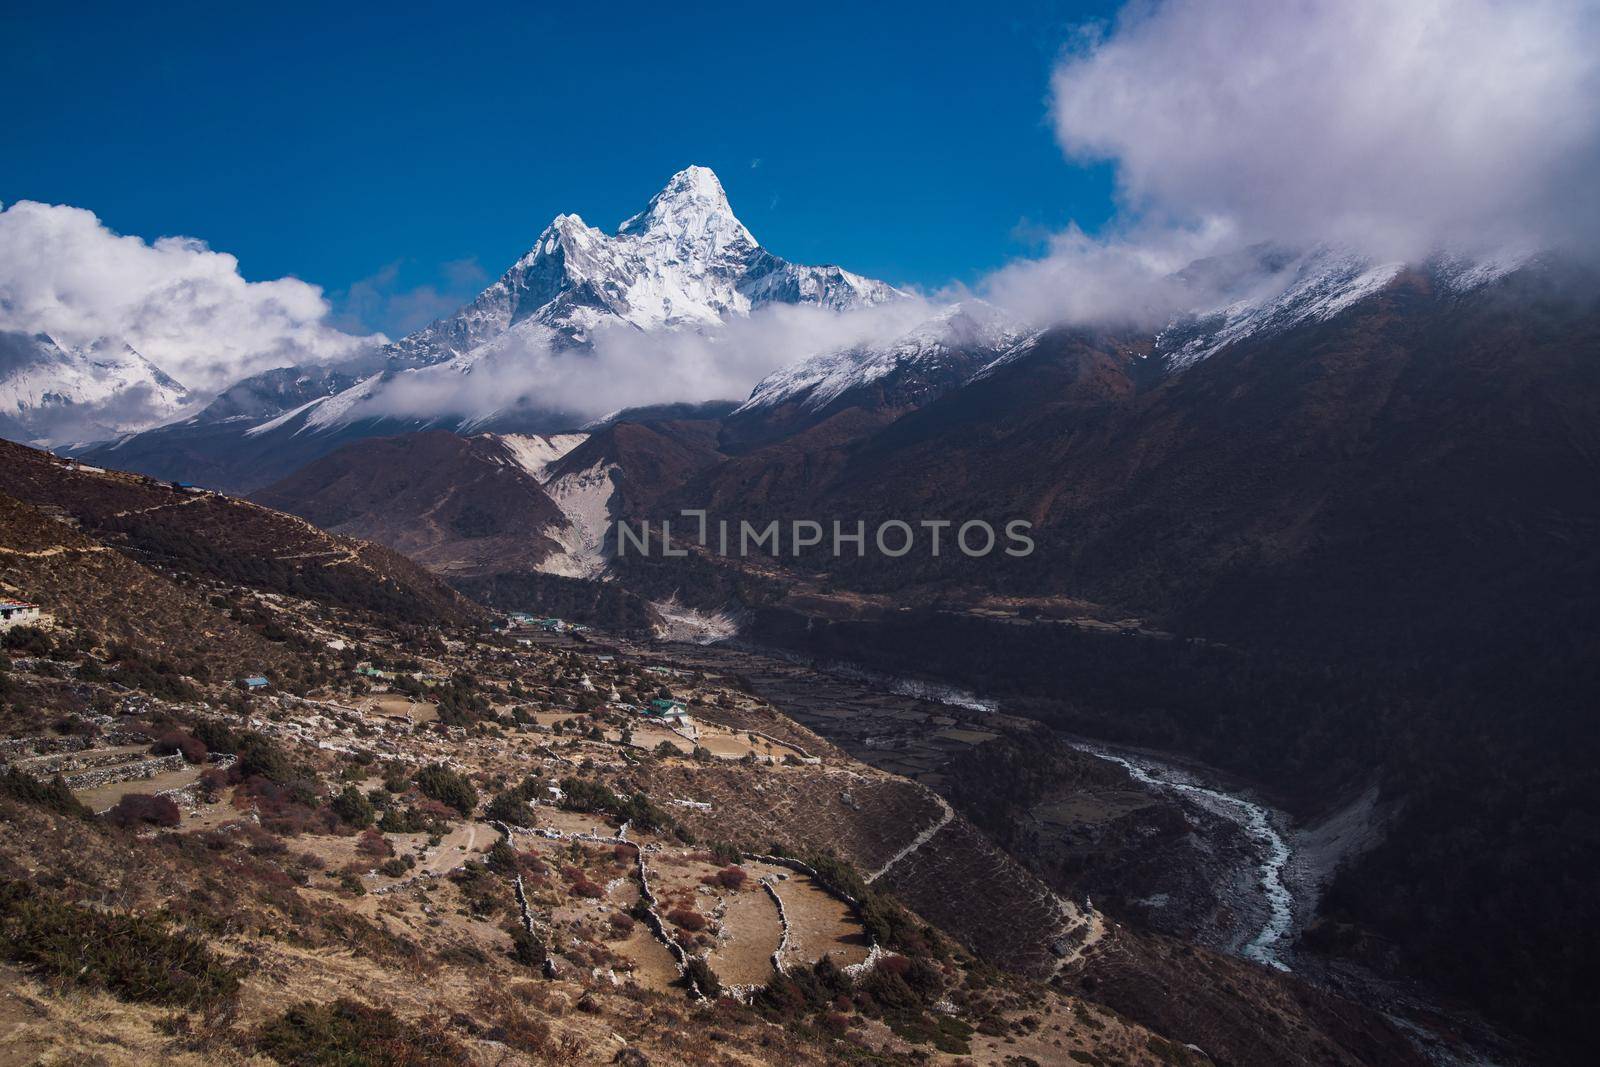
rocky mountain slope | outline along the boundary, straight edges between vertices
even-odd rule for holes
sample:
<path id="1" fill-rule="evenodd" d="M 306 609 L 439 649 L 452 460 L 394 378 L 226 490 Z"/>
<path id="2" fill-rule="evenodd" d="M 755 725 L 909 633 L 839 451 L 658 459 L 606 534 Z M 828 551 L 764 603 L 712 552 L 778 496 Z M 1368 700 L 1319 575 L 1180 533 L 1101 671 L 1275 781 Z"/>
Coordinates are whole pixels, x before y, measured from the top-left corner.
<path id="1" fill-rule="evenodd" d="M 1554 829 L 1591 777 L 1599 742 L 1583 709 L 1596 634 L 1594 553 L 1600 518 L 1593 466 L 1600 415 L 1600 288 L 1584 268 L 1543 259 L 1470 266 L 1439 260 L 1410 268 L 1353 261 L 1324 249 L 1300 257 L 1255 250 L 1266 265 L 1196 264 L 1210 291 L 1250 282 L 1254 294 L 1151 332 L 1058 329 L 1028 340 L 900 409 L 866 389 L 836 409 L 806 412 L 806 389 L 891 364 L 868 355 L 801 368 L 777 405 L 754 405 L 686 440 L 657 422 L 621 423 L 562 461 L 566 476 L 587 476 L 606 516 L 676 518 L 680 508 L 706 508 L 714 521 L 944 519 L 1029 520 L 1037 550 L 1028 556 L 791 557 L 736 566 L 699 554 L 619 570 L 623 582 L 653 597 L 680 592 L 708 611 L 747 610 L 758 639 L 1000 690 L 1019 711 L 1068 729 L 1194 754 L 1280 790 L 1302 811 L 1339 803 L 1376 783 L 1396 817 L 1386 843 L 1349 865 L 1327 895 L 1315 944 L 1394 974 L 1425 977 L 1559 1048 L 1576 1039 L 1539 1022 L 1581 960 L 1565 918 L 1585 909 L 1559 871 L 1600 854 L 1600 842 Z M 1503 995 L 1504 962 L 1535 941 L 1540 962 L 1519 970 L 1520 995 Z M 1522 917 L 1515 925 L 1484 922 L 1484 900 L 1539 899 L 1539 906 L 1489 910 Z M 1549 781 L 1530 799 L 1513 782 Z"/>
<path id="2" fill-rule="evenodd" d="M 326 1062 L 359 1053 L 407 1063 L 870 1062 L 1016 1064 L 1017 1058 L 1135 1063 L 1419 1063 L 1395 1029 L 1352 1004 L 1207 953 L 1161 947 L 1050 891 L 921 786 L 857 763 L 745 691 L 737 678 L 677 668 L 624 647 L 496 628 L 437 599 L 420 622 L 384 554 L 322 533 L 256 505 L 177 490 L 8 445 L 0 520 L 0 576 L 34 585 L 56 625 L 8 631 L 0 705 L 0 970 L 6 980 L 0 1039 L 31 1059 L 96 1058 L 111 1062 Z M 317 544 L 343 549 L 348 582 L 333 591 L 312 572 L 235 573 L 236 560 L 309 559 Z M 693 712 L 684 724 L 649 719 L 637 709 L 664 689 Z M 262 656 L 272 687 L 248 693 L 235 684 L 236 656 Z M 175 542 L 174 513 L 189 514 L 210 552 Z M 122 606 L 105 594 L 120 582 L 140 599 Z M 535 466 L 552 443 L 518 445 Z M 1117 1009 L 1095 999 L 1099 986 L 1115 987 Z M 1161 997 L 1153 989 L 1177 980 L 1185 996 Z"/>
<path id="3" fill-rule="evenodd" d="M 0 493 L 49 513 L 115 551 L 155 569 L 202 575 L 267 591 L 312 598 L 350 610 L 371 611 L 420 623 L 442 620 L 463 624 L 483 617 L 479 610 L 414 562 L 380 545 L 332 535 L 298 518 L 222 494 L 159 482 L 148 477 L 98 468 L 0 440 Z"/>
<path id="4" fill-rule="evenodd" d="M 930 402 L 948 390 L 961 386 L 996 361 L 1025 346 L 1036 333 L 994 306 L 977 299 L 946 307 L 902 335 L 889 340 L 823 353 L 768 376 L 755 386 L 748 400 L 726 418 L 720 440 L 728 447 L 740 451 L 806 429 L 843 410 L 862 409 L 884 423 Z"/>
<path id="5" fill-rule="evenodd" d="M 252 495 L 256 502 L 296 514 L 327 530 L 388 545 L 438 574 L 454 576 L 480 575 L 500 570 L 534 569 L 562 549 L 570 538 L 568 518 L 550 498 L 534 473 L 559 454 L 548 438 L 480 436 L 465 438 L 441 430 L 397 437 L 361 440 L 309 464 L 288 478 Z"/>

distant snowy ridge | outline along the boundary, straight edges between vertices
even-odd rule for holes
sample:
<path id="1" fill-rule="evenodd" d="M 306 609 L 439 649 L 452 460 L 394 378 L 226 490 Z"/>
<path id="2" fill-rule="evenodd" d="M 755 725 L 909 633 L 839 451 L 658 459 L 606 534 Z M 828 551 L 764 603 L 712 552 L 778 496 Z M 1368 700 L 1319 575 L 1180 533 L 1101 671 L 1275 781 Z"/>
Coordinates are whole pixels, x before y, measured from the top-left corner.
<path id="1" fill-rule="evenodd" d="M 66 347 L 47 335 L 0 330 L 0 414 L 44 444 L 105 438 L 154 426 L 180 413 L 193 399 L 187 389 L 123 341 L 104 337 L 78 347 Z"/>
<path id="2" fill-rule="evenodd" d="M 530 250 L 468 306 L 390 346 L 391 366 L 426 366 L 460 357 L 511 332 L 530 331 L 559 345 L 582 346 L 598 324 L 621 322 L 646 331 L 683 326 L 716 328 L 728 318 L 771 303 L 808 304 L 840 310 L 877 305 L 904 295 L 893 287 L 836 267 L 793 265 L 763 249 L 732 210 L 720 181 L 708 167 L 692 166 L 676 173 L 645 207 L 609 235 L 572 214 L 558 215 L 541 233 Z"/>
<path id="3" fill-rule="evenodd" d="M 1240 280 L 1232 285 L 1231 299 L 1174 320 L 1157 335 L 1155 351 L 1173 371 L 1181 371 L 1244 339 L 1275 334 L 1300 325 L 1328 320 L 1385 289 L 1410 266 L 1402 261 L 1379 261 L 1347 249 L 1323 245 L 1295 255 L 1271 248 L 1258 248 L 1190 267 L 1188 272 L 1240 270 Z M 1475 290 L 1527 265 L 1534 257 L 1526 252 L 1482 259 L 1438 253 L 1420 267 L 1441 290 L 1460 295 Z M 1224 294 L 1231 286 L 1217 286 Z M 1250 269 L 1239 269 L 1246 260 Z"/>
<path id="4" fill-rule="evenodd" d="M 1261 245 L 1232 254 L 1194 263 L 1174 279 L 1195 294 L 1197 308 L 1173 318 L 1156 336 L 1155 352 L 1175 374 L 1246 338 L 1269 335 L 1311 322 L 1329 320 L 1389 286 L 1407 267 L 1406 263 L 1377 261 L 1348 250 L 1322 245 L 1300 253 Z M 985 301 L 972 299 L 946 306 L 911 330 L 887 340 L 827 351 L 774 372 L 758 383 L 734 415 L 748 414 L 792 404 L 805 411 L 820 412 L 844 396 L 899 374 L 916 374 L 928 380 L 946 372 L 959 374 L 958 386 L 973 382 L 1030 353 L 1040 332 Z M 1529 264 L 1531 254 L 1503 254 L 1488 260 L 1440 254 L 1421 267 L 1441 290 L 1461 296 Z M 974 352 L 988 352 L 988 358 L 970 367 L 964 361 Z"/>
<path id="5" fill-rule="evenodd" d="M 857 345 L 823 353 L 775 372 L 759 382 L 735 415 L 792 403 L 807 411 L 820 411 L 853 390 L 864 388 L 900 372 L 913 372 L 931 378 L 969 363 L 983 367 L 1037 333 L 986 301 L 974 299 L 948 305 L 907 331 L 883 342 Z M 973 353 L 983 354 L 974 362 Z"/>

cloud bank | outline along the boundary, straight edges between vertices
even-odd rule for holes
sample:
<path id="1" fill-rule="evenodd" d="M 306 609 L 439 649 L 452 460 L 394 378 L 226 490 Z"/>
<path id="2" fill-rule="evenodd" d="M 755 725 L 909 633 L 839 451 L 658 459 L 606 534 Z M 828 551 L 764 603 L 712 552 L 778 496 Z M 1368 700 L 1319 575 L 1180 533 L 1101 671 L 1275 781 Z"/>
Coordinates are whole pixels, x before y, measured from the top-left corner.
<path id="1" fill-rule="evenodd" d="M 1181 260 L 1267 241 L 1291 247 L 1333 243 L 1384 260 L 1418 261 L 1439 250 L 1470 256 L 1553 249 L 1592 254 L 1600 234 L 1600 4 L 1587 0 L 1169 0 L 1129 4 L 1112 27 L 1087 27 L 1066 49 L 1053 74 L 1051 116 L 1061 148 L 1073 161 L 1113 163 L 1122 214 L 1098 240 L 1071 231 L 1057 238 L 1046 258 L 1001 270 L 990 282 L 997 298 L 1037 317 L 1132 314 L 1168 299 L 1161 281 Z"/>
<path id="2" fill-rule="evenodd" d="M 286 365 L 340 361 L 383 339 L 350 335 L 327 324 L 330 307 L 319 287 L 291 278 L 249 283 L 239 273 L 237 259 L 189 237 L 162 237 L 153 242 L 112 232 L 90 210 L 21 200 L 0 212 L 0 329 L 46 333 L 70 348 L 104 337 L 123 340 L 191 390 L 209 393 L 257 372 Z"/>
<path id="3" fill-rule="evenodd" d="M 841 313 L 806 305 L 769 305 L 711 332 L 685 330 L 645 333 L 627 324 L 603 325 L 592 330 L 590 350 L 554 349 L 537 337 L 522 337 L 475 357 L 469 374 L 448 363 L 393 375 L 369 400 L 352 409 L 349 417 L 424 417 L 445 414 L 471 418 L 523 408 L 594 418 L 623 409 L 668 403 L 743 399 L 764 376 L 815 354 L 894 338 L 931 316 L 935 306 L 914 295 L 888 304 Z"/>

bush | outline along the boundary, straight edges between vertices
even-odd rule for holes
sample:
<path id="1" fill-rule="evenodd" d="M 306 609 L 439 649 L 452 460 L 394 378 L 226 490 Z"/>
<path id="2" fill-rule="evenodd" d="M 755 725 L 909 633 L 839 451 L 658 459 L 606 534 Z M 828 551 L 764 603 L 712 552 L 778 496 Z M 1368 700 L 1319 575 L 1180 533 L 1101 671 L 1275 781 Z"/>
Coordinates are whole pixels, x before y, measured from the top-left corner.
<path id="1" fill-rule="evenodd" d="M 378 829 L 385 833 L 419 833 L 427 828 L 428 823 L 413 807 L 402 811 L 396 808 L 388 808 L 382 815 L 378 823 Z"/>
<path id="2" fill-rule="evenodd" d="M 566 777 L 559 783 L 564 796 L 562 806 L 569 810 L 606 813 L 622 821 L 633 823 L 639 829 L 652 832 L 668 829 L 677 829 L 674 820 L 658 807 L 641 791 L 626 797 L 619 796 L 604 784 L 574 777 Z"/>
<path id="3" fill-rule="evenodd" d="M 297 778 L 296 770 L 289 756 L 276 741 L 262 734 L 249 732 L 237 738 L 234 749 L 238 759 L 236 769 L 240 777 L 258 776 L 278 784 L 288 784 Z"/>
<path id="4" fill-rule="evenodd" d="M 236 752 L 239 739 L 237 734 L 224 722 L 218 719 L 200 719 L 191 726 L 190 732 L 202 742 L 210 751 L 231 753 Z"/>
<path id="5" fill-rule="evenodd" d="M 181 753 L 188 764 L 199 764 L 205 761 L 208 753 L 206 744 L 191 734 L 180 730 L 172 730 L 160 736 L 151 748 L 152 753 L 159 756 Z"/>
<path id="6" fill-rule="evenodd" d="M 379 866 L 379 870 L 383 875 L 393 878 L 399 878 L 404 876 L 414 867 L 415 863 L 411 856 L 391 858 Z"/>
<path id="7" fill-rule="evenodd" d="M 531 934 L 523 927 L 519 925 L 512 929 L 511 936 L 513 946 L 511 956 L 518 962 L 531 967 L 541 967 L 547 959 L 548 953 L 544 942 Z"/>
<path id="8" fill-rule="evenodd" d="M 76 797 L 58 775 L 47 782 L 33 777 L 13 768 L 8 768 L 0 772 L 0 794 L 22 802 L 42 807 L 60 814 L 86 819 L 93 818 L 93 812 Z"/>
<path id="9" fill-rule="evenodd" d="M 331 1065 L 335 1067 L 446 1067 L 468 1061 L 467 1051 L 445 1032 L 422 1028 L 399 1018 L 389 1009 L 370 1007 L 342 997 L 330 1006 L 306 1002 L 298 1004 L 263 1026 L 256 1036 L 255 1050 L 285 1065 Z"/>
<path id="10" fill-rule="evenodd" d="M 171 827 L 179 824 L 181 816 L 180 809 L 170 797 L 136 793 L 123 795 L 118 802 L 107 814 L 107 819 L 116 825 L 127 828 L 143 824 Z"/>
<path id="11" fill-rule="evenodd" d="M 734 891 L 741 889 L 747 881 L 747 872 L 736 866 L 728 866 L 717 872 L 715 879 L 723 888 Z"/>
<path id="12" fill-rule="evenodd" d="M 54 648 L 48 634 L 40 627 L 29 625 L 18 625 L 7 630 L 0 637 L 0 645 L 9 651 L 23 656 L 44 657 L 48 656 Z"/>
<path id="13" fill-rule="evenodd" d="M 683 929 L 690 932 L 697 932 L 703 930 L 708 925 L 705 917 L 690 909 L 679 907 L 671 910 L 667 915 L 668 920 Z"/>
<path id="14" fill-rule="evenodd" d="M 517 869 L 518 859 L 516 851 L 503 837 L 491 847 L 486 856 L 487 862 L 491 869 L 507 875 L 514 873 Z"/>
<path id="15" fill-rule="evenodd" d="M 356 849 L 359 854 L 374 859 L 384 859 L 394 855 L 394 849 L 381 832 L 375 829 L 368 829 L 361 836 L 357 844 Z"/>
<path id="16" fill-rule="evenodd" d="M 720 865 L 727 866 L 736 865 L 743 861 L 742 851 L 734 844 L 724 841 L 718 841 L 710 844 L 709 849 L 712 861 Z"/>
<path id="17" fill-rule="evenodd" d="M 330 806 L 340 819 L 358 828 L 370 827 L 377 817 L 376 810 L 370 799 L 354 785 L 349 785 L 335 797 Z"/>
<path id="18" fill-rule="evenodd" d="M 520 785 L 497 794 L 486 808 L 484 819 L 504 822 L 511 825 L 525 827 L 533 825 L 533 816 L 528 804 L 538 793 L 542 784 L 536 777 L 529 776 Z"/>
<path id="19" fill-rule="evenodd" d="M 703 995 L 709 998 L 714 998 L 721 994 L 720 980 L 707 962 L 701 957 L 689 957 L 684 972 L 684 978 L 697 986 Z"/>
<path id="20" fill-rule="evenodd" d="M 23 881 L 0 881 L 0 952 L 35 974 L 52 981 L 104 990 L 125 1000 L 210 1009 L 236 996 L 240 980 L 239 970 L 218 960 L 204 943 L 184 933 L 170 933 L 165 922 L 155 917 L 118 914 L 56 901 Z"/>
<path id="21" fill-rule="evenodd" d="M 478 802 L 477 792 L 470 782 L 462 775 L 441 764 L 436 764 L 423 769 L 414 776 L 414 784 L 424 795 L 447 805 L 464 817 L 470 817 Z"/>

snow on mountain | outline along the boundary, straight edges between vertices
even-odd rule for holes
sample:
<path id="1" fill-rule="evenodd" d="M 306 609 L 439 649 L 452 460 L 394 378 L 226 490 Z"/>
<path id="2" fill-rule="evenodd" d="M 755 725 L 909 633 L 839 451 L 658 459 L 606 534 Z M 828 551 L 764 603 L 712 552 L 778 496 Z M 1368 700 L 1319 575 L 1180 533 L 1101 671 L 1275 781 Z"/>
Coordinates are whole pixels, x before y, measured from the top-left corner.
<path id="1" fill-rule="evenodd" d="M 759 383 L 735 415 L 795 402 L 805 411 L 818 412 L 851 391 L 872 385 L 897 374 L 912 373 L 927 381 L 950 374 L 963 379 L 972 368 L 985 365 L 1031 336 L 1034 332 L 993 305 L 973 299 L 945 306 L 935 315 L 887 342 L 865 344 L 824 353 L 773 373 Z"/>
<path id="2" fill-rule="evenodd" d="M 468 306 L 391 346 L 392 364 L 416 366 L 446 361 L 513 331 L 529 330 L 562 346 L 582 346 L 600 323 L 623 322 L 646 331 L 680 326 L 711 327 L 768 303 L 813 304 L 841 310 L 878 304 L 902 295 L 893 287 L 832 266 L 794 265 L 764 250 L 734 214 L 719 180 L 709 168 L 692 166 L 674 175 L 643 211 L 623 222 L 614 236 L 588 225 L 578 215 L 561 214 L 541 233 L 530 250 Z"/>
<path id="3" fill-rule="evenodd" d="M 1409 265 L 1374 260 L 1352 251 L 1325 245 L 1300 252 L 1262 245 L 1193 263 L 1174 278 L 1195 295 L 1196 309 L 1173 319 L 1157 336 L 1155 350 L 1171 373 L 1179 372 L 1242 340 L 1332 318 L 1388 286 Z M 820 413 L 847 395 L 906 376 L 923 389 L 918 399 L 927 399 L 941 383 L 946 388 L 976 380 L 1031 352 L 1039 334 L 981 299 L 946 306 L 935 316 L 891 340 L 828 351 L 768 375 L 734 413 L 735 418 L 794 404 L 801 412 Z M 1435 255 L 1421 267 L 1441 290 L 1463 295 L 1528 265 L 1533 255 L 1504 253 L 1489 259 Z M 988 353 L 987 358 L 972 363 L 973 353 Z"/>
<path id="4" fill-rule="evenodd" d="M 37 443 L 56 444 L 107 437 L 152 426 L 171 418 L 193 400 L 188 390 L 124 342 L 104 337 L 78 347 L 64 347 L 48 335 L 0 330 L 0 413 Z"/>
<path id="5" fill-rule="evenodd" d="M 1235 284 L 1212 289 L 1208 282 L 1215 282 L 1219 260 L 1193 266 L 1186 274 L 1205 274 L 1200 287 L 1232 297 L 1228 302 L 1178 319 L 1157 335 L 1155 353 L 1165 359 L 1171 371 L 1180 371 L 1203 360 L 1230 345 L 1259 334 L 1280 331 L 1312 321 L 1325 321 L 1388 285 L 1407 266 L 1401 262 L 1376 263 L 1361 254 L 1322 245 L 1300 255 L 1290 256 L 1276 249 L 1252 249 L 1228 259 L 1228 263 L 1247 259 L 1258 269 L 1245 271 Z"/>
<path id="6" fill-rule="evenodd" d="M 1183 370 L 1240 341 L 1330 319 L 1388 286 L 1411 265 L 1397 261 L 1378 261 L 1351 250 L 1324 245 L 1297 254 L 1261 245 L 1240 253 L 1195 264 L 1178 276 L 1201 292 L 1221 296 L 1221 301 L 1173 321 L 1158 335 L 1155 352 L 1166 360 L 1170 372 Z M 1418 267 L 1442 290 L 1461 296 L 1527 266 L 1535 257 L 1528 253 L 1501 253 L 1487 259 L 1440 253 Z"/>
<path id="7" fill-rule="evenodd" d="M 287 409 L 306 406 L 309 402 L 341 392 L 365 377 L 358 362 L 335 366 L 282 367 L 259 373 L 234 384 L 216 396 L 199 412 L 185 421 L 190 424 L 213 424 L 232 421 L 258 422 L 263 419 L 275 417 Z"/>

